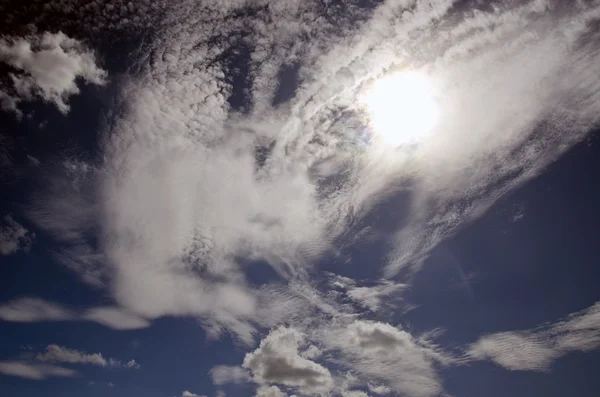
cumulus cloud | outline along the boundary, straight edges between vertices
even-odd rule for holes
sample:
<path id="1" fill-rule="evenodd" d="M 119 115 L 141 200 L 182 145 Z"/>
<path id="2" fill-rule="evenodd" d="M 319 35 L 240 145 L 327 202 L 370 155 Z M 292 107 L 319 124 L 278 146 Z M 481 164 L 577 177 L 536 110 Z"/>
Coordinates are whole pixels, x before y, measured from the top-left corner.
<path id="1" fill-rule="evenodd" d="M 10 215 L 6 215 L 2 220 L 0 224 L 0 255 L 9 255 L 17 252 L 21 250 L 24 251 L 29 251 L 36 234 L 30 232 L 24 227 L 13 219 Z"/>
<path id="2" fill-rule="evenodd" d="M 35 356 L 36 360 L 44 362 L 66 363 L 77 364 L 90 364 L 104 367 L 108 365 L 108 361 L 99 353 L 88 354 L 84 352 L 73 349 L 70 349 L 53 344 L 47 346 L 45 353 L 40 353 Z"/>
<path id="3" fill-rule="evenodd" d="M 511 331 L 485 335 L 469 347 L 468 354 L 471 359 L 478 360 L 489 360 L 509 370 L 518 371 L 549 371 L 553 362 L 557 359 L 571 352 L 577 351 L 586 352 L 594 350 L 600 347 L 600 302 L 582 311 L 574 313 L 564 320 L 529 331 Z"/>
<path id="4" fill-rule="evenodd" d="M 273 383 L 296 388 L 303 394 L 318 394 L 325 393 L 333 387 L 333 380 L 328 369 L 299 355 L 298 348 L 303 339 L 301 333 L 291 328 L 281 327 L 272 331 L 262 340 L 258 349 L 251 353 L 247 354 L 244 360 L 243 367 L 249 369 L 252 373 L 254 381 L 258 383 Z"/>
<path id="5" fill-rule="evenodd" d="M 237 366 L 232 366 L 220 365 L 212 368 L 209 372 L 214 385 L 221 385 L 229 383 L 241 383 L 248 382 L 250 379 L 248 372 L 242 368 Z"/>
<path id="6" fill-rule="evenodd" d="M 12 96 L 3 91 L 1 98 L 4 109 L 15 111 L 17 102 L 38 98 L 54 104 L 62 113 L 66 113 L 70 110 L 67 103 L 69 96 L 80 93 L 76 81 L 79 78 L 86 82 L 99 85 L 105 84 L 106 72 L 97 67 L 94 55 L 80 42 L 67 36 L 61 32 L 55 33 L 47 33 L 37 37 L 0 39 L 0 61 L 5 63 L 16 69 L 19 73 L 11 73 L 10 76 L 16 96 Z"/>
<path id="7" fill-rule="evenodd" d="M 128 330 L 144 328 L 150 325 L 148 321 L 136 315 L 117 307 L 104 307 L 92 308 L 80 313 L 62 306 L 62 305 L 36 298 L 20 298 L 8 302 L 0 306 L 0 319 L 5 321 L 16 322 L 66 321 L 89 321 L 98 323 L 107 327 L 119 330 Z"/>
<path id="8" fill-rule="evenodd" d="M 41 380 L 50 377 L 73 377 L 77 375 L 77 372 L 71 369 L 50 365 L 13 361 L 0 362 L 0 373 L 7 376 L 11 376 L 34 380 Z"/>

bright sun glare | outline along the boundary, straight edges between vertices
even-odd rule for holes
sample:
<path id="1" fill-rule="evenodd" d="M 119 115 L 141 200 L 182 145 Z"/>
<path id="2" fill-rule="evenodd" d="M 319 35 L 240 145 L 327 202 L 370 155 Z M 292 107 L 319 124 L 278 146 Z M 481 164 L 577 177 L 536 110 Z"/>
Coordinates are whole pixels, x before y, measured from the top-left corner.
<path id="1" fill-rule="evenodd" d="M 381 78 L 374 82 L 366 96 L 366 105 L 370 114 L 370 120 L 376 139 L 387 145 L 398 146 L 404 143 L 416 142 L 422 139 L 432 131 L 438 120 L 439 112 L 437 105 L 433 97 L 433 90 L 426 76 L 416 72 L 405 72 L 392 74 Z"/>

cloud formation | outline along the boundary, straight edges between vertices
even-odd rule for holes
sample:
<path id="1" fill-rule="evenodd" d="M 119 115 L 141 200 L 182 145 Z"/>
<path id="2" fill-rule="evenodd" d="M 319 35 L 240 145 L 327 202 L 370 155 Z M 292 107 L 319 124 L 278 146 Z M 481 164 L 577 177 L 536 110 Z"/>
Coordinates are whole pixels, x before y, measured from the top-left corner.
<path id="1" fill-rule="evenodd" d="M 6 215 L 0 222 L 0 255 L 8 255 L 13 254 L 19 251 L 23 251 L 27 252 L 31 247 L 35 234 L 30 232 L 24 227 L 13 219 L 10 215 Z"/>
<path id="2" fill-rule="evenodd" d="M 221 385 L 231 383 L 235 384 L 248 382 L 250 379 L 248 372 L 242 368 L 237 366 L 218 365 L 212 368 L 209 373 L 212 379 L 213 384 L 217 385 Z"/>
<path id="3" fill-rule="evenodd" d="M 205 397 L 207 396 L 201 395 L 199 395 L 186 390 L 184 392 L 183 390 L 181 397 Z"/>
<path id="4" fill-rule="evenodd" d="M 572 314 L 564 320 L 529 331 L 511 331 L 485 335 L 469 347 L 468 354 L 471 359 L 480 360 L 489 360 L 509 370 L 516 371 L 537 371 L 544 372 L 549 371 L 553 362 L 559 358 L 575 351 L 587 352 L 600 348 L 600 302 L 584 310 Z"/>
<path id="5" fill-rule="evenodd" d="M 151 42 L 145 42 L 119 88 L 119 110 L 104 131 L 99 164 L 67 163 L 65 183 L 33 200 L 30 217 L 62 246 L 60 259 L 86 282 L 106 290 L 117 306 L 76 312 L 37 301 L 14 301 L 0 307 L 0 317 L 8 321 L 88 320 L 118 329 L 142 328 L 164 315 L 197 317 L 211 338 L 227 332 L 250 347 L 261 329 L 273 328 L 242 363 L 259 387 L 257 394 L 280 395 L 279 386 L 305 393 L 325 393 L 334 389 L 357 395 L 365 392 L 341 388 L 332 368 L 343 368 L 356 374 L 358 384 L 373 394 L 399 393 L 419 397 L 444 393 L 436 367 L 453 364 L 453 358 L 425 339 L 390 324 L 366 320 L 400 295 L 430 250 L 464 224 L 481 215 L 494 201 L 536 174 L 584 136 L 600 115 L 600 81 L 594 68 L 600 61 L 598 43 L 583 40 L 600 14 L 598 4 L 579 1 L 568 10 L 557 10 L 554 2 L 541 0 L 505 3 L 488 11 L 458 11 L 453 0 L 386 1 L 368 10 L 351 1 L 347 8 L 323 10 L 323 1 L 260 1 L 162 3 L 153 8 L 128 3 L 119 14 L 110 7 L 98 18 L 96 30 L 142 25 L 157 16 L 172 23 L 157 23 Z M 361 100 L 373 79 L 401 70 L 415 70 L 431 79 L 442 114 L 432 137 L 411 147 L 385 148 L 373 144 L 373 130 Z M 88 76 L 89 81 L 100 85 L 105 77 L 84 48 L 67 37 L 49 35 L 45 51 L 24 40 L 3 43 L 4 60 L 25 73 L 14 78 L 16 92 L 53 101 L 59 109 L 68 110 L 66 96 L 76 93 L 75 76 Z M 594 341 L 593 328 L 563 331 L 551 331 L 552 346 L 537 332 L 500 334 L 482 339 L 470 349 L 472 358 L 494 360 L 502 365 L 534 369 L 546 368 L 559 352 L 581 349 L 584 338 Z M 375 283 L 339 279 L 340 294 L 322 293 L 311 280 L 324 254 L 342 257 L 348 248 L 383 241 L 391 250 L 380 263 L 367 263 L 378 272 Z M 219 366 L 211 374 L 215 385 L 245 381 L 243 370 Z M 296 70 L 298 83 L 288 96 L 282 94 L 281 70 Z M 33 70 L 28 59 L 47 59 L 53 54 L 48 74 Z M 268 281 L 254 281 L 255 266 L 268 265 L 274 274 Z M 5 92 L 0 99 L 6 108 L 15 107 L 19 99 Z M 249 9 L 253 16 L 251 24 L 243 17 Z M 396 275 L 401 283 L 388 281 Z"/>
<path id="6" fill-rule="evenodd" d="M 359 377 L 361 385 L 366 386 L 370 384 L 379 385 L 373 389 L 383 394 L 390 389 L 398 393 L 413 396 L 435 396 L 443 390 L 440 379 L 435 367 L 451 364 L 454 359 L 432 344 L 422 339 L 414 337 L 406 331 L 385 323 L 360 320 L 336 328 L 326 327 L 318 334 L 328 348 L 335 352 L 337 356 L 337 362 L 353 372 Z"/>
<path id="7" fill-rule="evenodd" d="M 298 351 L 303 336 L 297 331 L 290 328 L 281 327 L 270 332 L 261 342 L 259 348 L 252 353 L 248 353 L 244 359 L 243 367 L 251 371 L 255 382 L 260 384 L 273 383 L 296 388 L 303 394 L 325 394 L 333 387 L 333 380 L 328 369 L 316 363 L 301 356 Z"/>
<path id="8" fill-rule="evenodd" d="M 23 298 L 10 301 L 0 306 L 0 319 L 13 322 L 28 322 L 51 321 L 60 321 L 69 320 L 73 317 L 73 313 L 59 305 L 36 298 Z"/>
<path id="9" fill-rule="evenodd" d="M 47 301 L 37 298 L 20 298 L 8 302 L 0 306 L 0 319 L 5 321 L 14 322 L 69 321 L 89 321 L 98 323 L 107 327 L 119 330 L 128 330 L 144 328 L 150 325 L 148 321 L 136 315 L 117 307 L 101 307 L 88 309 L 80 313 L 71 309 L 66 308 L 59 304 Z"/>
<path id="10" fill-rule="evenodd" d="M 42 380 L 51 377 L 73 377 L 77 375 L 77 372 L 71 369 L 50 365 L 13 361 L 0 362 L 0 373 L 7 376 L 13 376 L 33 380 Z"/>
<path id="11" fill-rule="evenodd" d="M 99 353 L 88 354 L 84 352 L 52 344 L 47 346 L 45 353 L 38 353 L 35 357 L 36 360 L 44 362 L 62 363 L 81 364 L 87 364 L 101 366 L 103 367 L 108 365 L 108 361 Z"/>
<path id="12" fill-rule="evenodd" d="M 106 72 L 97 66 L 94 56 L 80 41 L 70 38 L 61 32 L 55 33 L 46 32 L 42 35 L 25 38 L 0 39 L 0 61 L 11 66 L 16 72 L 10 74 L 14 95 L 0 89 L 0 102 L 5 110 L 10 110 L 18 112 L 17 104 L 22 101 L 28 101 L 38 98 L 55 105 L 61 113 L 69 112 L 68 97 L 80 93 L 75 80 L 79 78 L 88 83 L 99 85 L 105 84 Z"/>

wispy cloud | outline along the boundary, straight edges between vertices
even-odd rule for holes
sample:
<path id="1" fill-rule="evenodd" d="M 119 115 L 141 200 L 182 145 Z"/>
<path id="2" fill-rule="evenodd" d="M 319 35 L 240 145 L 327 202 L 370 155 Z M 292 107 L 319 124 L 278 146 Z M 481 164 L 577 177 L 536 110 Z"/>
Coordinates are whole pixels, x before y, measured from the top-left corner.
<path id="1" fill-rule="evenodd" d="M 244 383 L 249 381 L 250 379 L 249 373 L 244 369 L 238 366 L 230 366 L 220 365 L 212 368 L 209 373 L 212 379 L 214 385 L 221 385 L 231 383 Z"/>
<path id="2" fill-rule="evenodd" d="M 468 349 L 468 356 L 474 360 L 489 360 L 509 370 L 520 371 L 549 371 L 553 362 L 559 358 L 575 351 L 587 352 L 600 348 L 600 302 L 595 305 L 576 313 L 561 321 L 531 330 L 502 332 L 483 336 Z"/>
<path id="3" fill-rule="evenodd" d="M 14 361 L 5 361 L 0 363 L 0 371 L 3 375 L 12 376 L 34 380 L 41 380 L 50 377 L 73 377 L 77 375 L 77 372 L 71 369 L 51 365 Z"/>
<path id="4" fill-rule="evenodd" d="M 13 322 L 28 322 L 51 321 L 61 321 L 73 319 L 73 312 L 59 305 L 36 298 L 23 298 L 8 302 L 0 306 L 0 319 Z"/>
<path id="5" fill-rule="evenodd" d="M 148 327 L 149 323 L 147 320 L 120 308 L 116 307 L 103 307 L 93 308 L 80 312 L 65 307 L 59 304 L 47 301 L 37 298 L 21 298 L 7 302 L 0 306 L 0 319 L 5 321 L 14 322 L 69 321 L 89 321 L 98 323 L 107 327 L 119 330 L 128 330 Z"/>
<path id="6" fill-rule="evenodd" d="M 67 348 L 53 344 L 46 347 L 46 351 L 44 353 L 40 353 L 35 356 L 35 360 L 46 362 L 80 364 L 88 364 L 100 366 L 108 366 L 108 361 L 99 353 L 89 354 L 85 352 Z"/>

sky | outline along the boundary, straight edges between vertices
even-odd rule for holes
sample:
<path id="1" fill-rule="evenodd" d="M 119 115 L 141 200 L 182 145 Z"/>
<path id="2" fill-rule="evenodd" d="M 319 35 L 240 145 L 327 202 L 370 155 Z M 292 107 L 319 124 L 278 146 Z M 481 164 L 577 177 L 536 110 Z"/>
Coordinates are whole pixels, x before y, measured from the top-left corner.
<path id="1" fill-rule="evenodd" d="M 600 389 L 600 296 L 599 282 L 600 172 L 600 0 L 513 0 L 182 0 L 178 1 L 56 0 L 29 2 L 0 0 L 0 388 L 2 396 L 227 397 L 393 397 L 596 396 Z"/>

